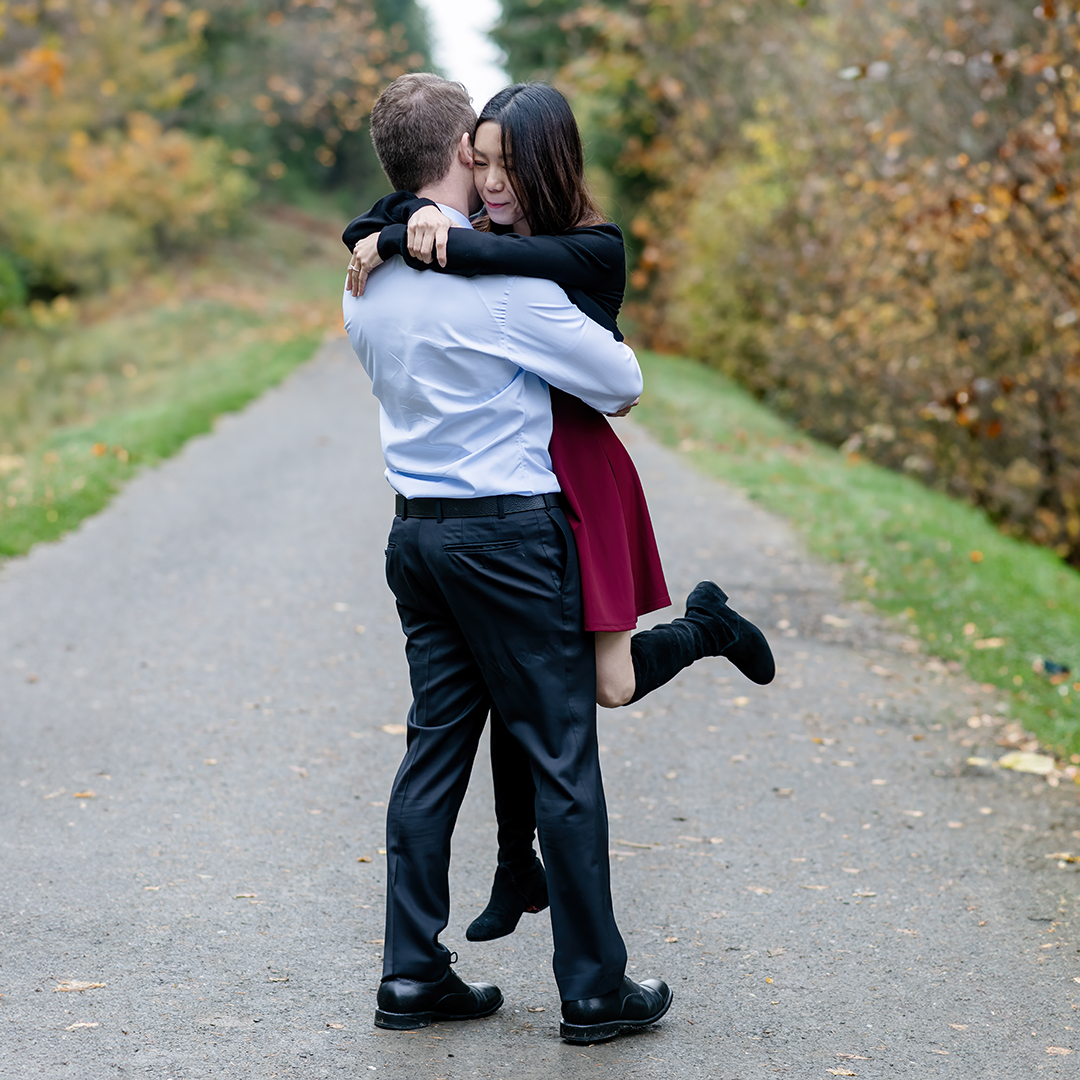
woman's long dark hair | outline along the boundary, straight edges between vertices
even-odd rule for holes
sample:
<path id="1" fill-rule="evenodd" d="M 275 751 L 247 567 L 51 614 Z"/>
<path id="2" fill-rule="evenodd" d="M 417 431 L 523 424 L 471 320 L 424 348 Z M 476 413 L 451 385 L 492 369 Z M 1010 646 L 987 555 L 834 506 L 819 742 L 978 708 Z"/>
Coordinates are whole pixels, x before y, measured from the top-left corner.
<path id="1" fill-rule="evenodd" d="M 508 86 L 494 95 L 481 112 L 473 133 L 486 121 L 500 124 L 504 166 L 533 234 L 560 234 L 577 227 L 597 224 L 605 220 L 592 199 L 585 180 L 583 148 L 577 122 L 567 101 L 559 91 L 541 82 Z"/>

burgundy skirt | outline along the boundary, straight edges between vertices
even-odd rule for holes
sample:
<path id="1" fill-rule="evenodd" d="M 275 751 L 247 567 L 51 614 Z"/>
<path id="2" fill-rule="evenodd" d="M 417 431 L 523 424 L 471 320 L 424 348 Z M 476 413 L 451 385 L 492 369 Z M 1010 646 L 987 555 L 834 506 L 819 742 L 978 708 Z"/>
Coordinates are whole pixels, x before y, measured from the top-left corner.
<path id="1" fill-rule="evenodd" d="M 577 399 L 551 387 L 553 426 L 550 448 L 553 470 L 569 505 L 568 518 L 574 533 L 580 562 L 584 607 L 584 626 L 586 631 L 624 631 L 634 629 L 638 616 L 668 606 L 670 602 L 644 493 L 632 460 L 605 417 Z"/>

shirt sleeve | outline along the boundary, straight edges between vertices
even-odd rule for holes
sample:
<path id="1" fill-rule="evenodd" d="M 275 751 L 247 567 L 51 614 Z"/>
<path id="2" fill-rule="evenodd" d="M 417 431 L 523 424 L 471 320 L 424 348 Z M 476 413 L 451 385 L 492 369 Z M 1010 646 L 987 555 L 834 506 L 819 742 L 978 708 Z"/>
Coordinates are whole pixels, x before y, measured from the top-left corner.
<path id="1" fill-rule="evenodd" d="M 639 396 L 643 387 L 642 375 L 634 352 L 576 307 L 554 282 L 517 276 L 508 282 L 503 320 L 503 352 L 509 361 L 604 413 L 615 413 Z"/>

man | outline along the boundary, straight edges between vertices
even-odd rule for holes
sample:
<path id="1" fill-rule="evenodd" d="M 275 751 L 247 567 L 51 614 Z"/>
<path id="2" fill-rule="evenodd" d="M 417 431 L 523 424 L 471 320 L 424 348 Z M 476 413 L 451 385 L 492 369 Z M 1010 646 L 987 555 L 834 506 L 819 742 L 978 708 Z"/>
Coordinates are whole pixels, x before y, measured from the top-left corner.
<path id="1" fill-rule="evenodd" d="M 612 912 L 606 811 L 597 757 L 594 643 L 584 632 L 576 551 L 547 451 L 551 428 L 549 383 L 608 413 L 618 412 L 641 393 L 641 375 L 633 352 L 572 305 L 559 287 L 546 280 L 492 276 L 463 278 L 417 272 L 395 257 L 368 281 L 364 297 L 343 296 L 346 329 L 378 396 L 387 479 L 397 492 L 397 511 L 387 547 L 387 574 L 405 633 L 413 695 L 406 750 L 387 808 L 388 885 L 383 977 L 378 994 L 376 1025 L 409 1030 L 437 1020 L 485 1017 L 503 1004 L 497 986 L 464 983 L 450 969 L 450 954 L 438 939 L 449 915 L 448 871 L 451 836 L 485 720 L 494 708 L 527 757 L 536 791 L 537 830 L 546 868 L 555 949 L 554 970 L 563 1004 L 562 1037 L 590 1043 L 659 1020 L 671 1003 L 671 992 L 659 979 L 637 984 L 625 978 L 626 952 Z M 372 113 L 372 140 L 392 186 L 430 198 L 462 228 L 477 207 L 469 137 L 476 118 L 463 87 L 424 73 L 399 77 L 381 96 Z"/>

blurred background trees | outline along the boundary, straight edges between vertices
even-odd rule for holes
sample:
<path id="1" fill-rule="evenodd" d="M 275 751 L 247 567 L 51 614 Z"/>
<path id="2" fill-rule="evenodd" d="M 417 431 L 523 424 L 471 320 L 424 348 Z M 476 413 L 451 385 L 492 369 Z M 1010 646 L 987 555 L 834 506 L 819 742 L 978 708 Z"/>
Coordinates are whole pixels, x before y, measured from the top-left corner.
<path id="1" fill-rule="evenodd" d="M 632 239 L 634 300 L 630 310 L 654 345 L 688 353 L 731 374 L 809 431 L 981 505 L 1008 531 L 1034 539 L 1080 566 L 1080 153 L 1080 3 L 1047 0 L 1033 6 L 1009 0 L 627 0 L 504 0 L 504 18 L 495 33 L 515 77 L 553 75 L 583 119 L 598 188 Z"/>
<path id="2" fill-rule="evenodd" d="M 263 186 L 274 186 L 292 195 L 300 189 L 349 185 L 359 204 L 382 180 L 363 125 L 380 88 L 404 70 L 428 65 L 427 25 L 414 0 L 126 0 L 16 0 L 0 7 L 0 313 L 15 311 L 29 299 L 90 291 L 118 282 L 147 260 L 181 246 L 196 246 L 235 223 Z"/>

